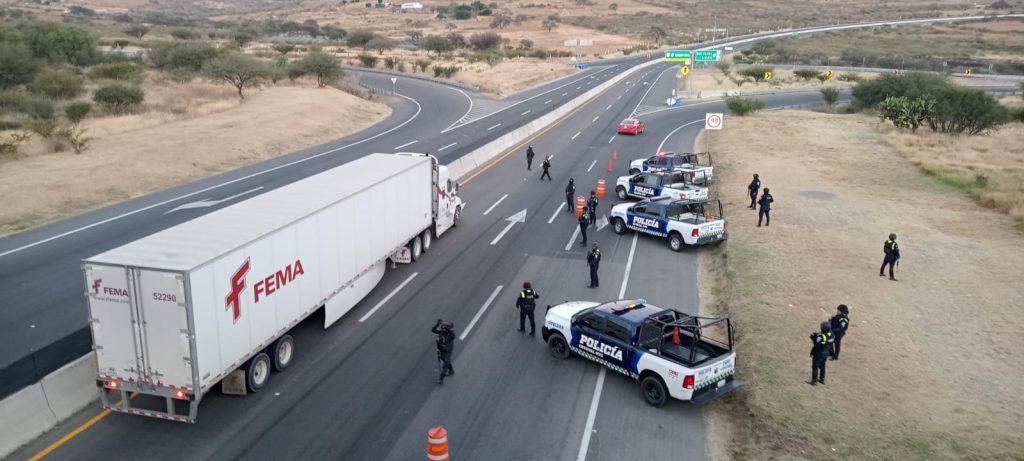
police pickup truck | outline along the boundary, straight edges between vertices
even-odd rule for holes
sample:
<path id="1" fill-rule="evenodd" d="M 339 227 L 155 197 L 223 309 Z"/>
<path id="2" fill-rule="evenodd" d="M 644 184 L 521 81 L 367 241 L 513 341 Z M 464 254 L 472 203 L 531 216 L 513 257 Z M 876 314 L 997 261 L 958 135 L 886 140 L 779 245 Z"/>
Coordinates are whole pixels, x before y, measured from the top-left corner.
<path id="1" fill-rule="evenodd" d="M 710 181 L 713 177 L 713 167 L 710 153 L 679 153 L 661 152 L 656 155 L 648 158 L 634 160 L 630 163 L 629 174 L 635 174 L 646 171 L 661 171 L 676 170 L 690 173 L 692 179 L 701 174 Z"/>
<path id="2" fill-rule="evenodd" d="M 735 353 L 732 349 L 732 331 L 729 319 L 699 317 L 650 305 L 643 299 L 613 301 L 605 303 L 574 301 L 547 307 L 542 333 L 552 355 L 559 359 L 567 359 L 574 353 L 639 381 L 644 399 L 656 408 L 665 405 L 670 397 L 699 404 L 705 403 L 741 386 L 741 382 L 735 379 Z"/>
<path id="3" fill-rule="evenodd" d="M 616 182 L 616 193 L 619 199 L 626 200 L 629 196 L 642 199 L 651 197 L 666 196 L 676 199 L 708 199 L 708 190 L 706 186 L 706 179 L 702 173 L 692 178 L 689 173 L 678 171 L 649 171 L 630 176 L 619 177 Z"/>
<path id="4" fill-rule="evenodd" d="M 702 245 L 721 241 L 725 239 L 725 224 L 720 201 L 696 200 L 676 200 L 666 197 L 658 197 L 635 203 L 625 203 L 614 206 L 611 211 L 610 223 L 617 234 L 622 234 L 628 229 L 666 238 L 671 249 L 678 252 L 686 245 Z"/>

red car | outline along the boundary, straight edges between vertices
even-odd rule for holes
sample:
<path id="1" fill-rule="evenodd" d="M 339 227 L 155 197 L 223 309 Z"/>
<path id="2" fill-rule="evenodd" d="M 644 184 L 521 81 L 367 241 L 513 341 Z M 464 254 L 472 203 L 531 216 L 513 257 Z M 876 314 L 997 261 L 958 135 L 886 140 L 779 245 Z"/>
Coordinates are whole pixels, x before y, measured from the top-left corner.
<path id="1" fill-rule="evenodd" d="M 637 119 L 625 119 L 618 125 L 617 132 L 620 134 L 629 134 L 638 135 L 644 131 L 644 123 Z"/>

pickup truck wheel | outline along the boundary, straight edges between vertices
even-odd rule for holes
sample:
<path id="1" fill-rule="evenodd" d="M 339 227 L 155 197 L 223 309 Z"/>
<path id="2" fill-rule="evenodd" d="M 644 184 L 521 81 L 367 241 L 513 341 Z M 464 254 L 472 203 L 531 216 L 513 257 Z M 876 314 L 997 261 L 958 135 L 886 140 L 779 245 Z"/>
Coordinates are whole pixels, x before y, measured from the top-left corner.
<path id="1" fill-rule="evenodd" d="M 271 370 L 271 361 L 269 357 L 266 353 L 262 352 L 251 358 L 246 367 L 246 383 L 250 392 L 256 393 L 268 383 Z"/>
<path id="2" fill-rule="evenodd" d="M 616 234 L 624 234 L 626 230 L 625 224 L 623 220 L 616 217 L 613 221 L 613 229 Z"/>
<path id="3" fill-rule="evenodd" d="M 631 175 L 635 175 L 640 173 L 640 170 L 636 168 L 631 168 L 628 173 Z"/>
<path id="4" fill-rule="evenodd" d="M 670 248 L 674 251 L 678 252 L 682 250 L 684 243 L 682 236 L 677 233 L 672 233 L 668 239 Z"/>
<path id="5" fill-rule="evenodd" d="M 645 401 L 649 404 L 655 407 L 662 407 L 667 403 L 668 397 L 667 389 L 661 379 L 656 376 L 646 376 L 641 382 L 641 387 Z"/>
<path id="6" fill-rule="evenodd" d="M 554 357 L 563 360 L 567 359 L 571 356 L 571 351 L 568 344 L 563 336 L 559 333 L 555 333 L 549 337 L 548 341 L 549 350 Z"/>
<path id="7" fill-rule="evenodd" d="M 290 364 L 294 357 L 294 348 L 295 350 L 294 339 L 289 335 L 285 335 L 276 340 L 271 348 L 271 353 L 273 360 L 273 366 L 274 370 L 281 372 L 285 370 Z"/>
<path id="8" fill-rule="evenodd" d="M 415 236 L 410 243 L 411 255 L 411 261 L 417 261 L 422 253 L 422 242 L 419 236 Z"/>
<path id="9" fill-rule="evenodd" d="M 431 229 L 428 229 L 423 232 L 421 236 L 422 242 L 422 252 L 428 252 L 432 243 L 433 236 Z"/>
<path id="10" fill-rule="evenodd" d="M 622 200 L 626 200 L 628 196 L 627 195 L 626 189 L 622 186 L 617 186 L 616 189 L 616 193 L 619 199 Z"/>

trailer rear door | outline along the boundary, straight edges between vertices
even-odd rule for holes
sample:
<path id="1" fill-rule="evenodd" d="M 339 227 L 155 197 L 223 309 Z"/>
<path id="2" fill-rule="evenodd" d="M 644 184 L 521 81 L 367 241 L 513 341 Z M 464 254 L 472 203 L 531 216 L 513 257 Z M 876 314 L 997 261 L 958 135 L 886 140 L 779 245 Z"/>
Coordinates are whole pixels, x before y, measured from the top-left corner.
<path id="1" fill-rule="evenodd" d="M 148 381 L 157 384 L 193 388 L 193 377 L 191 337 L 184 278 L 180 273 L 159 271 L 144 269 L 133 269 L 137 285 L 138 305 L 143 327 L 141 333 L 144 339 L 145 377 Z"/>
<path id="2" fill-rule="evenodd" d="M 113 377 L 129 380 L 137 380 L 141 378 L 139 371 L 142 361 L 138 346 L 135 317 L 130 300 L 129 292 L 128 271 L 125 267 L 87 264 L 83 267 L 86 275 L 86 290 L 90 312 L 89 320 L 97 359 L 98 374 L 103 377 Z"/>

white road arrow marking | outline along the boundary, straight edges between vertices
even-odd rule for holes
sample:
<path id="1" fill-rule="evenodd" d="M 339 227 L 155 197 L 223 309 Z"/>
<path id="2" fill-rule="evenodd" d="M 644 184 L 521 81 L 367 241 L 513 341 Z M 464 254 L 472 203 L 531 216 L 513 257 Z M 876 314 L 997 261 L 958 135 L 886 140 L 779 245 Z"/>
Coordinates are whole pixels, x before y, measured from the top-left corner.
<path id="1" fill-rule="evenodd" d="M 609 221 L 607 215 L 602 215 L 602 217 L 598 224 L 596 228 L 598 232 L 602 230 L 605 227 L 609 225 Z"/>
<path id="2" fill-rule="evenodd" d="M 489 243 L 494 246 L 502 237 L 506 235 L 516 223 L 525 223 L 527 213 L 527 209 L 524 209 L 517 213 L 505 219 L 510 223 Z"/>
<path id="3" fill-rule="evenodd" d="M 264 187 L 260 186 L 226 198 L 218 200 L 205 199 L 200 201 L 183 204 L 175 208 L 164 213 L 165 215 L 176 211 L 188 209 L 212 207 L 222 203 L 230 201 L 239 197 L 253 193 L 263 189 Z"/>

